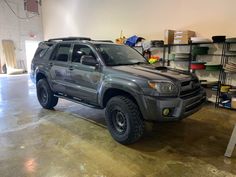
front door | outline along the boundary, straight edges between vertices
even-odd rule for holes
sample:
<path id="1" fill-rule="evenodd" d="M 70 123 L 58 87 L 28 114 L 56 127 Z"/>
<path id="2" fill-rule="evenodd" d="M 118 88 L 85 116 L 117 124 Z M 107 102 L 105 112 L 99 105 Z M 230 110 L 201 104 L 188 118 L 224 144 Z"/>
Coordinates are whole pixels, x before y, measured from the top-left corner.
<path id="1" fill-rule="evenodd" d="M 96 58 L 97 58 L 95 54 L 91 48 L 89 46 L 80 44 L 75 44 L 73 48 L 73 51 L 71 59 L 71 63 L 69 67 L 70 73 L 70 86 L 69 91 L 71 96 L 75 97 L 89 103 L 93 104 L 97 104 L 98 89 L 100 85 L 101 77 L 101 73 L 95 68 L 97 67 L 85 65 L 81 63 L 81 57 L 84 55 L 90 55 Z"/>
<path id="2" fill-rule="evenodd" d="M 64 93 L 62 94 L 66 94 L 68 82 L 69 80 L 69 73 L 70 75 L 68 68 L 70 53 L 71 45 L 69 44 L 60 44 L 58 45 L 56 50 L 52 57 L 52 58 L 49 62 L 51 81 L 52 79 L 52 86 L 54 91 Z"/>

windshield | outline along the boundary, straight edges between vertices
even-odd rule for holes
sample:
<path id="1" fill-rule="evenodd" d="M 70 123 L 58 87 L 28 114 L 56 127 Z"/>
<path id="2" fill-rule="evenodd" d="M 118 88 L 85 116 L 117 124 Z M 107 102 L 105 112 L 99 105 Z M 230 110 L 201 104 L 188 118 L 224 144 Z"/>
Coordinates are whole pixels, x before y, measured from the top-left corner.
<path id="1" fill-rule="evenodd" d="M 147 63 L 147 62 L 143 56 L 135 50 L 129 47 L 124 45 L 106 44 L 95 44 L 95 45 L 97 49 L 100 53 L 102 57 L 103 60 L 107 66 L 108 66 L 129 65 L 145 63 Z"/>

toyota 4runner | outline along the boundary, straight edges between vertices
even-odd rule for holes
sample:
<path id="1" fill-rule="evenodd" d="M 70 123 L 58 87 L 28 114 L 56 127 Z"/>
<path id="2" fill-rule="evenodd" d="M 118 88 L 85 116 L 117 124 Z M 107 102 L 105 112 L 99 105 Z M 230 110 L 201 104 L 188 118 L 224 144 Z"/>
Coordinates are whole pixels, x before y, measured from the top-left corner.
<path id="1" fill-rule="evenodd" d="M 109 41 L 95 41 L 88 38 L 59 38 L 46 41 L 40 43 L 32 62 L 32 66 L 31 77 L 36 84 L 38 100 L 42 107 L 48 109 L 54 108 L 58 102 L 58 98 L 66 99 L 74 102 L 101 109 L 106 108 L 105 115 L 105 119 L 109 130 L 113 138 L 120 143 L 125 144 L 135 143 L 143 134 L 144 130 L 144 121 L 173 121 L 180 120 L 199 110 L 201 106 L 206 100 L 206 95 L 197 77 L 193 74 L 161 67 L 157 67 L 148 63 L 144 57 L 134 49 L 124 45 L 115 44 Z"/>

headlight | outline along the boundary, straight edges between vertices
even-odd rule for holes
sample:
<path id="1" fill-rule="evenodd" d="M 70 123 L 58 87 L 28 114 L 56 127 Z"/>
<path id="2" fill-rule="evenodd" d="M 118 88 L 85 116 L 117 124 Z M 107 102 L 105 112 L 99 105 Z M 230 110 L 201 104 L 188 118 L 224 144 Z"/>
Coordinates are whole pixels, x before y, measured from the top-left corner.
<path id="1" fill-rule="evenodd" d="M 162 93 L 166 94 L 171 93 L 177 93 L 177 89 L 175 85 L 171 82 L 164 81 L 158 82 L 153 81 L 149 81 L 148 85 L 149 85 L 150 88 L 156 89 L 158 93 Z"/>

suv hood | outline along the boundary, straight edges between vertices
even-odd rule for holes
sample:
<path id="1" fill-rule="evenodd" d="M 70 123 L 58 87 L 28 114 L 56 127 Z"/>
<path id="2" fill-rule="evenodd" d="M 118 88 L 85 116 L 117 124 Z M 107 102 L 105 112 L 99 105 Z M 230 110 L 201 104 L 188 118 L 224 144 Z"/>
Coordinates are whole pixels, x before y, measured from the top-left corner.
<path id="1" fill-rule="evenodd" d="M 171 69 L 167 69 L 163 70 L 159 69 L 162 67 L 157 67 L 150 65 L 130 65 L 128 66 L 114 66 L 113 69 L 135 75 L 136 76 L 145 78 L 151 80 L 166 80 L 181 81 L 193 79 L 193 75 L 185 72 Z"/>

